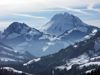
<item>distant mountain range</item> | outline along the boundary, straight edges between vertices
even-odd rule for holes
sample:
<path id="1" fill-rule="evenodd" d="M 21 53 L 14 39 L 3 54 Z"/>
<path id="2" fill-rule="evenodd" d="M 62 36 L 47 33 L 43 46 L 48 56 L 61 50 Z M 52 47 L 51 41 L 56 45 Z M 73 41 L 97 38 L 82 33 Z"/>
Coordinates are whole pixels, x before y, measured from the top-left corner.
<path id="1" fill-rule="evenodd" d="M 23 52 L 15 50 L 8 46 L 0 42 L 0 65 L 14 64 L 19 64 L 20 63 L 21 64 L 26 62 L 30 60 L 36 58 L 28 52 Z"/>
<path id="2" fill-rule="evenodd" d="M 38 30 L 34 28 L 32 28 L 25 24 L 24 23 L 14 22 L 10 25 L 5 30 L 0 32 L 0 39 L 1 37 L 0 41 L 16 50 L 21 51 L 27 51 L 31 53 L 33 55 L 37 57 L 43 56 L 54 53 L 58 52 L 60 49 L 65 48 L 70 45 L 81 40 L 88 39 L 92 36 L 96 34 L 95 33 L 99 31 L 100 29 L 97 27 L 91 26 L 84 23 L 77 17 L 71 14 L 64 12 L 66 13 L 62 13 L 54 15 L 54 17 L 46 24 L 45 24 L 41 30 Z"/>

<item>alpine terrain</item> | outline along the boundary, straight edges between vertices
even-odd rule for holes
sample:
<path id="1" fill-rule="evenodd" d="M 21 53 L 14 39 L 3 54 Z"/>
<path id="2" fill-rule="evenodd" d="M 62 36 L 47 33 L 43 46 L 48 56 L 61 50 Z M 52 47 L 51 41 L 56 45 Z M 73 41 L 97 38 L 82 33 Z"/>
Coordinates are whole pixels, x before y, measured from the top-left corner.
<path id="1" fill-rule="evenodd" d="M 85 75 L 89 73 L 93 70 L 97 70 L 95 69 L 99 68 L 100 64 L 100 32 L 97 32 L 96 35 L 95 35 L 89 39 L 83 41 L 77 42 L 73 45 L 71 45 L 67 47 L 64 49 L 62 49 L 58 52 L 54 54 L 49 55 L 41 57 L 31 60 L 26 63 L 25 63 L 22 65 L 16 65 L 18 66 L 14 65 L 9 65 L 9 67 L 12 67 L 18 70 L 19 70 L 29 73 L 39 75 L 75 75 L 73 74 L 78 75 Z"/>
<path id="2" fill-rule="evenodd" d="M 14 64 L 16 64 L 20 63 L 21 64 L 26 62 L 30 60 L 36 58 L 28 52 L 26 51 L 25 53 L 23 50 L 23 52 L 15 50 L 8 46 L 0 42 L 0 65 Z"/>
<path id="3" fill-rule="evenodd" d="M 21 51 L 27 51 L 31 53 L 33 55 L 37 57 L 43 56 L 55 53 L 59 51 L 60 49 L 65 48 L 70 45 L 72 45 L 76 42 L 81 41 L 87 39 L 88 39 L 97 33 L 100 29 L 97 27 L 92 26 L 84 23 L 83 21 L 82 23 L 82 20 L 75 16 L 66 12 L 65 13 L 61 13 L 54 15 L 52 19 L 39 30 L 30 27 L 24 23 L 14 22 L 8 27 L 3 31 L 0 31 L 0 41 L 16 50 Z"/>

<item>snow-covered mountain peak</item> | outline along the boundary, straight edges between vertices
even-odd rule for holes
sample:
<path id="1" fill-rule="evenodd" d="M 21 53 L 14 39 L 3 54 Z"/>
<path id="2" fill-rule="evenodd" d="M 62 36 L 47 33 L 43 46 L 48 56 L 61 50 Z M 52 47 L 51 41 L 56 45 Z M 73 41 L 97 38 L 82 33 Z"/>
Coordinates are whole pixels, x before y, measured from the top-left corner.
<path id="1" fill-rule="evenodd" d="M 52 19 L 50 20 L 54 21 L 60 19 L 65 18 L 71 15 L 72 14 L 70 14 L 66 12 L 65 13 L 61 13 L 54 15 Z"/>
<path id="2" fill-rule="evenodd" d="M 45 32 L 55 35 L 60 35 L 64 33 L 64 32 L 72 29 L 78 27 L 84 27 L 88 25 L 84 23 L 81 21 L 82 20 L 77 17 L 73 15 L 66 12 L 65 13 L 61 13 L 54 15 L 54 17 L 45 25 L 44 26 L 42 30 Z"/>
<path id="3" fill-rule="evenodd" d="M 6 30 L 5 28 L 4 35 L 6 35 L 14 33 L 20 34 L 23 28 L 24 29 L 27 31 L 28 28 L 29 30 L 29 28 L 26 24 L 17 22 L 13 22 L 10 26 L 9 24 L 9 28 L 8 26 Z"/>
<path id="4" fill-rule="evenodd" d="M 39 38 L 42 34 L 43 33 L 38 30 L 34 28 L 32 28 L 25 24 L 25 23 L 14 22 L 8 26 L 2 33 L 0 31 L 0 38 L 3 39 L 7 39 L 5 40 L 9 39 L 13 39 L 15 38 L 19 39 L 16 37 L 20 37 L 21 39 L 32 40 L 35 36 L 35 38 L 39 36 Z"/>
<path id="5" fill-rule="evenodd" d="M 15 27 L 19 27 L 23 28 L 24 26 L 27 27 L 29 27 L 24 23 L 14 22 L 9 26 L 13 26 L 15 29 Z"/>
<path id="6" fill-rule="evenodd" d="M 71 23 L 75 23 L 72 25 L 77 26 L 83 26 L 83 25 L 79 23 L 83 23 L 80 18 L 77 18 L 79 17 L 72 15 L 74 14 L 70 14 L 66 12 L 65 13 L 61 13 L 54 15 L 54 16 L 51 20 L 51 21 L 55 21 L 66 22 L 63 24 L 67 25 L 71 25 Z M 84 23 L 84 25 L 85 25 L 85 24 Z"/>

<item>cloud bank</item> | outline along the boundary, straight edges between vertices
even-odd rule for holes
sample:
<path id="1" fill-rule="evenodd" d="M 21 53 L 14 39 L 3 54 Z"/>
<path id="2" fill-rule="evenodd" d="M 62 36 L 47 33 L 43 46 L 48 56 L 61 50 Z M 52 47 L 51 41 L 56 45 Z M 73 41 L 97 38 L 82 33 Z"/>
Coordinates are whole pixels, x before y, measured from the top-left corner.
<path id="1" fill-rule="evenodd" d="M 97 1 L 93 0 L 0 0 L 0 9 L 3 13 L 12 12 L 36 12 L 40 10 L 42 10 L 40 11 L 52 8 L 60 8 L 64 7 L 68 8 L 81 7 L 88 7 L 89 10 L 94 10 L 93 7 L 93 5 L 98 4 L 99 5 L 100 4 L 100 0 L 95 0 Z M 74 9 L 67 9 L 70 10 L 81 12 L 81 11 Z M 95 11 L 98 11 L 98 9 L 95 9 Z M 82 13 L 84 13 L 83 11 Z"/>

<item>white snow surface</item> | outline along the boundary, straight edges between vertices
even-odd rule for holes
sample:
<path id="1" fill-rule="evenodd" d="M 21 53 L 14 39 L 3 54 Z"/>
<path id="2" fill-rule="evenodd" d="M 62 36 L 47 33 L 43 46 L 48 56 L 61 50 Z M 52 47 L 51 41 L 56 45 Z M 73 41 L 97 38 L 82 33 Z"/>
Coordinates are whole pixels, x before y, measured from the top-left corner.
<path id="1" fill-rule="evenodd" d="M 24 64 L 22 65 L 26 66 L 34 62 L 37 62 L 41 60 L 41 58 L 39 58 L 31 60 Z"/>
<path id="2" fill-rule="evenodd" d="M 72 65 L 77 64 L 81 65 L 79 67 L 79 68 L 83 68 L 84 66 L 95 65 L 100 65 L 100 52 L 97 51 L 100 49 L 100 43 L 98 42 L 96 42 L 94 47 L 97 52 L 93 53 L 95 52 L 93 50 L 89 50 L 89 54 L 92 55 L 91 59 L 88 55 L 88 54 L 84 53 L 81 55 L 75 58 L 71 59 L 69 59 L 66 63 L 66 64 L 60 66 L 54 67 L 57 69 L 58 68 L 62 70 L 65 68 L 68 70 L 71 69 Z M 77 46 L 78 45 L 74 45 L 75 49 Z"/>
<path id="3" fill-rule="evenodd" d="M 87 71 L 84 73 L 89 73 L 94 70 L 96 69 L 92 69 Z"/>
<path id="4" fill-rule="evenodd" d="M 65 68 L 68 70 L 71 69 L 72 65 L 77 64 L 81 64 L 79 65 L 87 63 L 89 59 L 88 55 L 85 53 L 83 53 L 83 54 L 75 58 L 71 59 L 68 61 L 67 62 L 65 65 L 58 66 L 55 68 L 58 68 L 62 70 Z"/>
<path id="5" fill-rule="evenodd" d="M 91 34 L 87 35 L 82 39 L 84 40 L 85 39 L 89 39 L 90 38 L 96 34 L 98 30 L 96 29 L 94 29 Z"/>
<path id="6" fill-rule="evenodd" d="M 5 69 L 9 71 L 12 71 L 18 73 L 24 73 L 21 71 L 19 71 L 13 68 L 9 67 L 3 67 L 3 69 Z"/>
<path id="7" fill-rule="evenodd" d="M 70 63 L 69 64 L 71 63 L 72 65 L 72 63 L 77 64 L 75 63 L 79 64 L 83 64 L 87 62 L 88 62 L 89 57 L 87 57 L 89 56 L 85 53 L 81 55 L 76 58 L 74 58 L 69 60 Z"/>
<path id="8" fill-rule="evenodd" d="M 80 69 L 84 67 L 85 66 L 93 65 L 97 65 L 100 66 L 100 56 L 95 56 L 94 58 L 94 56 L 90 58 L 88 55 L 89 54 L 84 53 L 83 54 L 75 58 L 71 59 L 69 59 L 66 63 L 66 64 L 60 66 L 56 66 L 55 69 L 57 69 L 57 68 L 62 70 L 66 68 L 68 70 L 72 68 L 72 65 L 77 64 L 81 65 L 79 67 Z M 93 51 L 90 50 L 89 53 L 92 53 L 90 54 L 94 55 Z M 88 72 L 88 71 L 87 70 L 87 72 Z"/>
<path id="9" fill-rule="evenodd" d="M 7 39 L 10 39 L 20 36 L 20 35 L 16 33 L 13 33 L 9 35 L 8 34 Z"/>
<path id="10" fill-rule="evenodd" d="M 24 35 L 29 35 L 31 37 L 29 38 L 28 38 L 24 36 L 27 42 L 28 41 L 32 41 L 35 35 L 40 35 L 40 33 L 34 29 L 30 29 L 32 30 Z"/>
<path id="11" fill-rule="evenodd" d="M 44 52 L 45 51 L 46 51 L 49 47 L 50 46 L 45 46 L 42 48 Z"/>
<path id="12" fill-rule="evenodd" d="M 24 73 L 28 75 L 35 75 L 33 74 L 25 73 L 25 72 L 17 70 L 11 67 L 3 67 L 3 69 L 5 69 L 9 71 L 12 71 L 16 73 L 21 73 L 19 74 Z"/>
<path id="13" fill-rule="evenodd" d="M 47 36 L 49 35 L 45 34 L 43 36 L 39 38 L 39 40 L 44 39 L 49 39 L 50 41 L 54 41 L 60 38 L 56 37 L 58 36 L 53 37 L 52 35 Z"/>
<path id="14" fill-rule="evenodd" d="M 96 56 L 98 57 L 92 57 L 90 60 L 92 61 L 96 59 L 96 60 L 99 59 L 100 59 L 100 56 Z"/>
<path id="15" fill-rule="evenodd" d="M 94 33 L 98 32 L 97 31 L 97 29 L 95 29 L 91 32 Z"/>
<path id="16" fill-rule="evenodd" d="M 53 42 L 47 42 L 47 46 L 45 46 L 41 49 L 43 49 L 43 52 L 47 50 L 50 46 L 55 45 L 55 43 Z"/>
<path id="17" fill-rule="evenodd" d="M 74 45 L 74 48 L 77 48 L 78 46 L 79 45 Z"/>
<path id="18" fill-rule="evenodd" d="M 79 66 L 81 68 L 85 66 L 93 65 L 97 65 L 100 66 L 100 61 L 96 61 L 94 62 L 89 62 Z"/>
<path id="19" fill-rule="evenodd" d="M 53 35 L 60 35 L 64 33 L 66 31 L 73 30 L 75 28 L 77 28 L 75 29 L 83 32 L 87 32 L 87 27 L 85 26 L 88 26 L 84 23 L 77 17 L 71 14 L 65 13 L 61 13 L 63 14 L 57 14 L 45 25 L 44 26 L 42 29 L 44 32 L 49 33 Z"/>
<path id="20" fill-rule="evenodd" d="M 0 57 L 0 61 L 6 61 L 4 62 L 11 61 L 15 61 L 17 60 L 5 57 Z"/>

